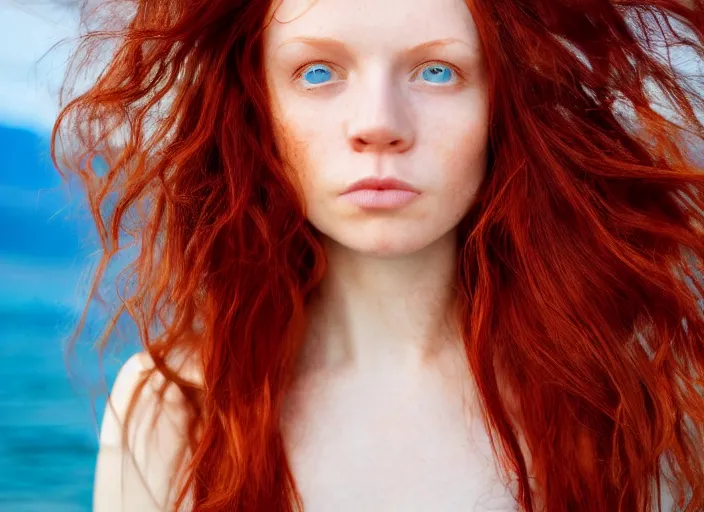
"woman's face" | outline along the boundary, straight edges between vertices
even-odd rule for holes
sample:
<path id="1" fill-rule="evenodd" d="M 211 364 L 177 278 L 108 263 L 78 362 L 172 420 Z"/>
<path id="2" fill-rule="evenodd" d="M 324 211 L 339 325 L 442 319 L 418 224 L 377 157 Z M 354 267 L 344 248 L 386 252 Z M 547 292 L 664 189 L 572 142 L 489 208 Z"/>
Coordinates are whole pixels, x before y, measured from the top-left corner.
<path id="1" fill-rule="evenodd" d="M 451 234 L 469 208 L 485 173 L 488 126 L 488 93 L 477 31 L 465 0 L 284 0 L 273 7 L 274 17 L 265 34 L 265 67 L 277 132 L 276 137 L 284 158 L 298 176 L 305 198 L 308 219 L 317 229 L 332 240 L 355 251 L 388 256 L 415 252 Z M 385 183 L 391 190 L 372 190 L 376 184 L 362 186 L 362 190 L 345 193 L 351 186 L 365 178 L 401 180 L 404 184 Z"/>

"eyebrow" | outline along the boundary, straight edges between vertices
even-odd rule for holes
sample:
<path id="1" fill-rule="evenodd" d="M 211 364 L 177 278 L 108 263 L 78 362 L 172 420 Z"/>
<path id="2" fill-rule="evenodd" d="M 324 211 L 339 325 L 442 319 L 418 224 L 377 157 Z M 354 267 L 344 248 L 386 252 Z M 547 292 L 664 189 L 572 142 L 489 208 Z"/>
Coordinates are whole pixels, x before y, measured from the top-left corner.
<path id="1" fill-rule="evenodd" d="M 286 45 L 293 43 L 300 43 L 319 48 L 334 48 L 341 49 L 345 47 L 344 43 L 336 39 L 327 37 L 322 37 L 298 36 L 286 40 L 279 45 L 277 50 Z M 416 45 L 405 51 L 408 53 L 416 53 L 433 48 L 446 46 L 457 43 L 473 48 L 468 42 L 452 37 L 428 41 Z"/>

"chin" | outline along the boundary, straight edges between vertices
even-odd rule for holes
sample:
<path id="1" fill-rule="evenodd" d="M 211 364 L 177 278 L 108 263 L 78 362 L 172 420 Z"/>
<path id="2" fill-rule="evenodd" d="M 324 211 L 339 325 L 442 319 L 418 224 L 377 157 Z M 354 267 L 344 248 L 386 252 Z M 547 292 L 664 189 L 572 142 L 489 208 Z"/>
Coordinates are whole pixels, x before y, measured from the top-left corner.
<path id="1" fill-rule="evenodd" d="M 357 230 L 342 230 L 338 229 L 324 234 L 332 243 L 358 253 L 383 258 L 393 258 L 412 254 L 422 250 L 431 245 L 441 237 L 443 233 L 439 233 L 435 236 L 424 232 L 416 227 L 411 227 L 404 230 L 376 230 L 372 232 Z"/>

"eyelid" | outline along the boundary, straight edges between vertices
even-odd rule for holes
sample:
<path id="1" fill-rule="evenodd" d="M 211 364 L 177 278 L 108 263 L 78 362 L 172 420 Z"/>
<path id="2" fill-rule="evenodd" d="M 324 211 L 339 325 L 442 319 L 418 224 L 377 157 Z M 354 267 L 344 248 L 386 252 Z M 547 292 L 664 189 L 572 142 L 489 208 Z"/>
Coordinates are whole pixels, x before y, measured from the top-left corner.
<path id="1" fill-rule="evenodd" d="M 447 84 L 436 84 L 432 86 L 452 85 L 456 85 L 463 82 L 465 79 L 462 72 L 458 68 L 457 66 L 441 60 L 428 60 L 416 66 L 411 76 L 414 77 L 424 68 L 433 64 L 437 64 L 448 67 L 455 73 L 456 77 L 455 81 Z M 313 60 L 297 68 L 292 78 L 292 81 L 297 82 L 301 79 L 302 74 L 309 68 L 315 65 L 324 65 L 329 67 L 335 72 L 336 67 L 333 63 L 323 60 Z M 303 88 L 307 89 L 314 89 L 329 84 L 323 84 L 321 85 L 315 85 Z"/>

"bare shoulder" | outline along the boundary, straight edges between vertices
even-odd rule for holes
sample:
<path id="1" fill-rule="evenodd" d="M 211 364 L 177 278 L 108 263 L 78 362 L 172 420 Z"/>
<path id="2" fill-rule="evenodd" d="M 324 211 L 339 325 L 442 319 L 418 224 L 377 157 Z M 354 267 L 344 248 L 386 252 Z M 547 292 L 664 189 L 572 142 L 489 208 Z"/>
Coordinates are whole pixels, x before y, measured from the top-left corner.
<path id="1" fill-rule="evenodd" d="M 146 352 L 140 352 L 129 358 L 120 369 L 113 385 L 105 410 L 101 428 L 94 486 L 94 512 L 136 511 L 145 512 L 170 510 L 170 506 L 178 491 L 174 477 L 176 471 L 186 458 L 188 417 L 182 394 L 174 384 L 168 387 L 163 400 L 159 398 L 159 390 L 164 382 L 164 377 L 158 372 L 148 373 L 153 367 L 153 361 Z M 135 401 L 129 423 L 126 444 L 123 440 L 123 431 L 130 403 Z"/>

